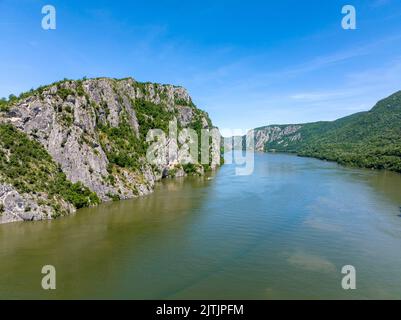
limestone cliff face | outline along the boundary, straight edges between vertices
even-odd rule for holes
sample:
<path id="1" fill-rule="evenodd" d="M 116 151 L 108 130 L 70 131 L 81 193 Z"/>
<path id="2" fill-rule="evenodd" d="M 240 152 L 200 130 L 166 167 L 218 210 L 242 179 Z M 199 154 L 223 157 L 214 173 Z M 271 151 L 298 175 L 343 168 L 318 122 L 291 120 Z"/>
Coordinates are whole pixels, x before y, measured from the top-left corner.
<path id="1" fill-rule="evenodd" d="M 247 150 L 263 151 L 267 151 L 267 144 L 276 145 L 286 147 L 291 143 L 296 143 L 297 141 L 301 141 L 302 137 L 300 131 L 303 125 L 271 125 L 273 126 L 268 126 L 251 130 L 248 133 L 246 137 L 246 146 Z M 253 141 L 251 140 L 253 135 Z"/>
<path id="2" fill-rule="evenodd" d="M 205 167 L 196 163 L 198 159 L 188 159 L 188 154 L 182 151 L 187 140 L 178 135 L 177 139 L 166 138 L 165 143 L 159 147 L 158 154 L 159 159 L 154 163 L 149 163 L 146 158 L 146 151 L 151 143 L 146 141 L 148 129 L 160 129 L 167 132 L 169 122 L 176 122 L 178 130 L 185 128 L 212 130 L 213 126 L 207 114 L 195 107 L 187 91 L 181 87 L 148 83 L 139 83 L 131 78 L 119 80 L 106 78 L 75 81 L 67 80 L 44 87 L 24 95 L 16 101 L 10 101 L 8 108 L 0 113 L 0 123 L 11 125 L 42 145 L 72 184 L 79 182 L 93 192 L 103 201 L 114 199 L 125 199 L 148 194 L 153 190 L 156 181 L 167 175 L 182 176 L 192 172 L 203 174 Z M 13 181 L 4 178 L 0 169 L 0 223 L 21 220 L 38 220 L 54 216 L 52 207 L 44 209 L 43 205 L 38 204 L 39 196 L 34 194 L 23 194 L 13 185 Z M 215 169 L 220 163 L 219 141 L 213 140 L 209 148 L 210 160 L 207 168 Z M 64 214 L 76 211 L 67 204 L 63 202 Z M 169 147 L 173 144 L 177 152 L 172 154 Z M 194 164 L 189 171 L 188 163 Z M 18 199 L 13 202 L 12 197 Z"/>
<path id="3" fill-rule="evenodd" d="M 15 188 L 10 185 L 0 183 L 0 224 L 15 221 L 27 221 L 51 219 L 55 208 L 53 208 L 44 202 L 48 195 L 40 194 L 19 193 Z M 59 202 L 66 208 L 66 212 L 71 213 L 75 213 L 76 209 L 70 204 L 64 201 Z"/>

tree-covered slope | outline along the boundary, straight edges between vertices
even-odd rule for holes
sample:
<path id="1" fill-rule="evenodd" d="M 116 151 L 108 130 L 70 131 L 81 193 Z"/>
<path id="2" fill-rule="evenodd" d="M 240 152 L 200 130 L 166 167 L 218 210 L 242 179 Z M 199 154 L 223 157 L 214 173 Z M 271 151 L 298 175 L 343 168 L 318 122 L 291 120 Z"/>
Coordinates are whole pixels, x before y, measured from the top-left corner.
<path id="1" fill-rule="evenodd" d="M 294 152 L 302 156 L 307 156 L 334 161 L 342 164 L 368 168 L 385 169 L 401 172 L 401 91 L 378 102 L 374 108 L 367 112 L 361 112 L 330 122 L 320 122 L 295 125 L 271 126 L 255 129 L 256 141 L 258 134 L 272 128 L 280 128 L 281 136 L 275 140 L 271 135 L 265 139 L 263 146 L 264 151 L 271 151 Z M 290 126 L 297 128 L 288 134 L 284 134 L 284 130 Z"/>

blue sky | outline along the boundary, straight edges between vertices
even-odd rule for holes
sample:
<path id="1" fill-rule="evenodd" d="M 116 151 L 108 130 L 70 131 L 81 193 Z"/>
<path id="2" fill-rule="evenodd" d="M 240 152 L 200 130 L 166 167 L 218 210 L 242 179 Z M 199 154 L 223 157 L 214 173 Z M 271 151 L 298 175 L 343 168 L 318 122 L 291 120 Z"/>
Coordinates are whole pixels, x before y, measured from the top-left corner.
<path id="1" fill-rule="evenodd" d="M 224 1 L 164 1 L 46 0 L 0 0 L 0 32 L 2 40 L 0 55 L 0 96 L 19 93 L 60 79 L 104 76 L 117 78 L 131 76 L 138 80 L 182 85 L 188 89 L 196 104 L 210 114 L 215 124 L 221 128 L 246 129 L 268 124 L 309 122 L 319 120 L 331 120 L 356 112 L 370 109 L 377 100 L 401 89 L 401 4 L 399 0 L 358 0 L 340 1 L 336 0 Z M 41 28 L 41 7 L 47 4 L 53 4 L 57 10 L 57 30 L 46 31 Z M 353 4 L 357 11 L 357 30 L 342 30 L 341 25 L 341 9 L 344 4 Z"/>

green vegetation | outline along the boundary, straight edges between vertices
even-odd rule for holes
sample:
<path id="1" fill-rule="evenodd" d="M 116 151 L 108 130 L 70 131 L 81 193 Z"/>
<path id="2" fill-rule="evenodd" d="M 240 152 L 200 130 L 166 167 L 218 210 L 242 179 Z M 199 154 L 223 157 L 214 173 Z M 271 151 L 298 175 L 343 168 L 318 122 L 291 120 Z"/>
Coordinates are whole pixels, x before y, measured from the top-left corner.
<path id="1" fill-rule="evenodd" d="M 99 136 L 102 147 L 106 154 L 110 163 L 119 167 L 137 170 L 141 170 L 141 160 L 146 154 L 147 145 L 146 140 L 146 135 L 150 129 L 162 129 L 167 135 L 168 129 L 169 121 L 173 119 L 173 115 L 167 111 L 166 107 L 162 105 L 157 105 L 142 99 L 138 99 L 131 103 L 135 109 L 137 118 L 140 126 L 138 137 L 128 120 L 128 115 L 124 112 L 120 118 L 120 123 L 118 127 L 112 127 L 108 124 L 98 123 Z M 103 105 L 103 108 L 107 114 L 108 107 Z"/>
<path id="2" fill-rule="evenodd" d="M 99 125 L 98 129 L 100 132 L 100 140 L 102 147 L 105 152 L 109 162 L 123 168 L 140 169 L 140 165 L 139 158 L 145 154 L 145 148 L 142 142 L 136 137 L 135 133 L 125 117 L 122 117 L 119 127 L 112 127 L 109 125 Z"/>
<path id="3" fill-rule="evenodd" d="M 187 106 L 194 107 L 194 105 L 192 101 L 191 100 L 187 101 L 188 100 L 176 98 L 174 101 L 175 104 L 178 105 L 183 106 Z"/>
<path id="4" fill-rule="evenodd" d="M 135 86 L 139 89 L 142 94 L 145 95 L 147 94 L 147 90 L 146 86 L 150 84 L 149 82 L 135 82 Z"/>
<path id="5" fill-rule="evenodd" d="M 37 142 L 29 139 L 27 135 L 19 131 L 12 126 L 7 124 L 0 124 L 0 182 L 8 183 L 12 185 L 21 193 L 44 193 L 48 194 L 49 204 L 58 209 L 57 198 L 61 198 L 72 204 L 77 208 L 81 208 L 99 203 L 99 199 L 96 194 L 91 191 L 80 183 L 73 183 L 68 180 L 65 175 L 44 148 Z"/>
<path id="6" fill-rule="evenodd" d="M 133 103 L 137 118 L 140 125 L 140 135 L 142 140 L 146 142 L 146 136 L 150 129 L 159 129 L 163 130 L 168 135 L 169 122 L 173 120 L 175 113 L 168 110 L 167 107 L 162 104 L 158 104 L 158 105 L 143 99 L 136 99 Z"/>
<path id="7" fill-rule="evenodd" d="M 57 94 L 61 99 L 65 100 L 69 94 L 70 95 L 87 96 L 83 88 L 83 82 L 87 78 L 80 80 L 73 81 L 66 78 L 60 81 L 56 82 L 49 85 L 41 86 L 36 89 L 32 89 L 26 92 L 22 93 L 18 96 L 11 94 L 8 99 L 4 98 L 0 98 L 0 112 L 6 112 L 9 110 L 10 106 L 18 102 L 31 96 L 41 96 L 45 90 L 47 90 L 53 86 L 57 87 Z M 76 86 L 75 90 L 66 88 L 63 86 L 67 83 L 73 83 L 76 82 Z"/>
<path id="8" fill-rule="evenodd" d="M 197 169 L 197 165 L 196 165 L 192 163 L 186 163 L 188 164 L 183 164 L 182 166 L 185 173 L 189 175 L 194 175 L 198 173 Z"/>
<path id="9" fill-rule="evenodd" d="M 266 151 L 273 149 L 286 152 L 294 152 L 302 156 L 313 157 L 326 160 L 335 161 L 341 164 L 352 166 L 379 169 L 386 169 L 394 171 L 401 172 L 401 91 L 400 91 L 383 100 L 379 101 L 371 111 L 358 113 L 332 122 L 319 122 L 302 125 L 302 127 L 296 134 L 300 133 L 302 138 L 301 141 L 291 141 L 292 136 L 288 136 L 285 140 L 285 142 L 280 144 L 276 142 L 268 143 L 265 147 Z"/>
<path id="10" fill-rule="evenodd" d="M 59 86 L 57 91 L 57 95 L 63 100 L 66 100 L 69 95 L 74 95 L 75 93 L 76 92 L 70 89 L 64 88 L 60 86 Z"/>
<path id="11" fill-rule="evenodd" d="M 98 125 L 99 135 L 102 147 L 106 154 L 110 163 L 118 167 L 131 169 L 137 171 L 141 169 L 141 160 L 145 157 L 148 144 L 146 141 L 146 137 L 150 129 L 161 129 L 167 136 L 169 128 L 169 124 L 178 113 L 169 111 L 166 105 L 162 103 L 157 104 L 141 99 L 137 99 L 131 102 L 136 114 L 139 125 L 139 135 L 137 136 L 128 120 L 128 115 L 124 113 L 121 117 L 119 127 L 113 127 L 103 124 L 99 120 Z M 203 128 L 202 119 L 204 117 L 210 122 L 208 115 L 194 108 L 195 116 L 189 127 L 196 130 L 200 138 L 201 129 Z M 183 168 L 187 174 L 197 173 L 195 165 L 187 165 Z M 102 109 L 107 113 L 107 106 L 102 105 Z M 169 175 L 173 176 L 176 172 L 170 172 Z M 110 168 L 111 174 L 114 168 Z M 106 181 L 110 182 L 110 176 Z M 96 107 L 97 113 L 100 108 Z"/>
<path id="12" fill-rule="evenodd" d="M 5 112 L 9 111 L 10 105 L 16 102 L 19 98 L 12 94 L 10 95 L 9 95 L 8 99 L 4 98 L 4 97 L 0 99 L 0 112 Z M 33 91 L 34 90 L 32 90 L 27 93 L 26 93 L 19 95 L 22 96 L 27 95 Z"/>
<path id="13" fill-rule="evenodd" d="M 9 104 L 7 99 L 3 98 L 1 98 L 0 101 L 0 112 L 5 112 L 9 110 Z"/>
<path id="14" fill-rule="evenodd" d="M 171 177 L 175 177 L 175 176 L 177 172 L 178 171 L 176 167 L 169 169 L 168 172 L 168 176 Z"/>
<path id="15" fill-rule="evenodd" d="M 120 196 L 115 194 L 109 193 L 107 193 L 107 195 L 111 200 L 115 202 L 120 200 Z"/>

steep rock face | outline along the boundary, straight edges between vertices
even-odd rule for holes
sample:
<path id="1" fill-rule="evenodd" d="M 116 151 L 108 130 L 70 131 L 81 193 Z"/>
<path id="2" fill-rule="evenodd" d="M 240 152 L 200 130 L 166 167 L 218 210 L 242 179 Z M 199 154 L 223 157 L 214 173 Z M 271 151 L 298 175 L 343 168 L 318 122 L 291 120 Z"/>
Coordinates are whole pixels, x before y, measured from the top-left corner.
<path id="1" fill-rule="evenodd" d="M 282 125 L 278 126 L 272 125 L 274 126 L 269 126 L 252 130 L 248 132 L 247 136 L 246 145 L 248 150 L 252 149 L 258 151 L 266 151 L 266 146 L 270 143 L 275 143 L 284 147 L 288 146 L 288 141 L 292 142 L 301 141 L 301 133 L 299 132 L 302 127 L 301 125 Z M 253 142 L 254 144 L 252 147 L 252 135 L 254 138 Z"/>
<path id="2" fill-rule="evenodd" d="M 44 87 L 23 95 L 15 101 L 10 101 L 9 106 L 0 113 L 0 123 L 7 123 L 25 133 L 32 139 L 39 142 L 46 150 L 72 183 L 79 182 L 97 194 L 101 200 L 124 199 L 147 194 L 153 190 L 155 182 L 163 176 L 172 175 L 181 176 L 192 172 L 203 173 L 205 167 L 197 164 L 197 159 L 188 159 L 188 154 L 179 151 L 185 148 L 186 140 L 166 138 L 164 144 L 159 146 L 158 154 L 160 158 L 153 164 L 147 161 L 146 152 L 150 144 L 146 142 L 149 129 L 161 129 L 168 135 L 169 122 L 177 122 L 178 130 L 189 127 L 197 131 L 201 129 L 211 130 L 213 127 L 207 114 L 195 107 L 187 91 L 181 87 L 148 83 L 140 83 L 130 78 L 120 80 L 104 78 L 75 81 L 67 80 Z M 219 143 L 216 138 L 212 143 L 209 150 L 211 157 L 210 168 L 215 169 L 220 163 Z M 185 170 L 187 162 L 196 164 L 194 171 Z M 178 152 L 174 153 L 169 152 L 171 145 Z M 36 219 L 44 218 L 43 214 L 35 216 Z"/>
<path id="3" fill-rule="evenodd" d="M 48 197 L 46 195 L 36 194 L 20 193 L 10 185 L 0 184 L 0 224 L 19 221 L 30 221 L 51 219 L 55 217 L 55 212 L 54 208 L 44 203 Z M 76 212 L 76 210 L 72 205 L 62 201 L 63 208 L 70 214 Z"/>

